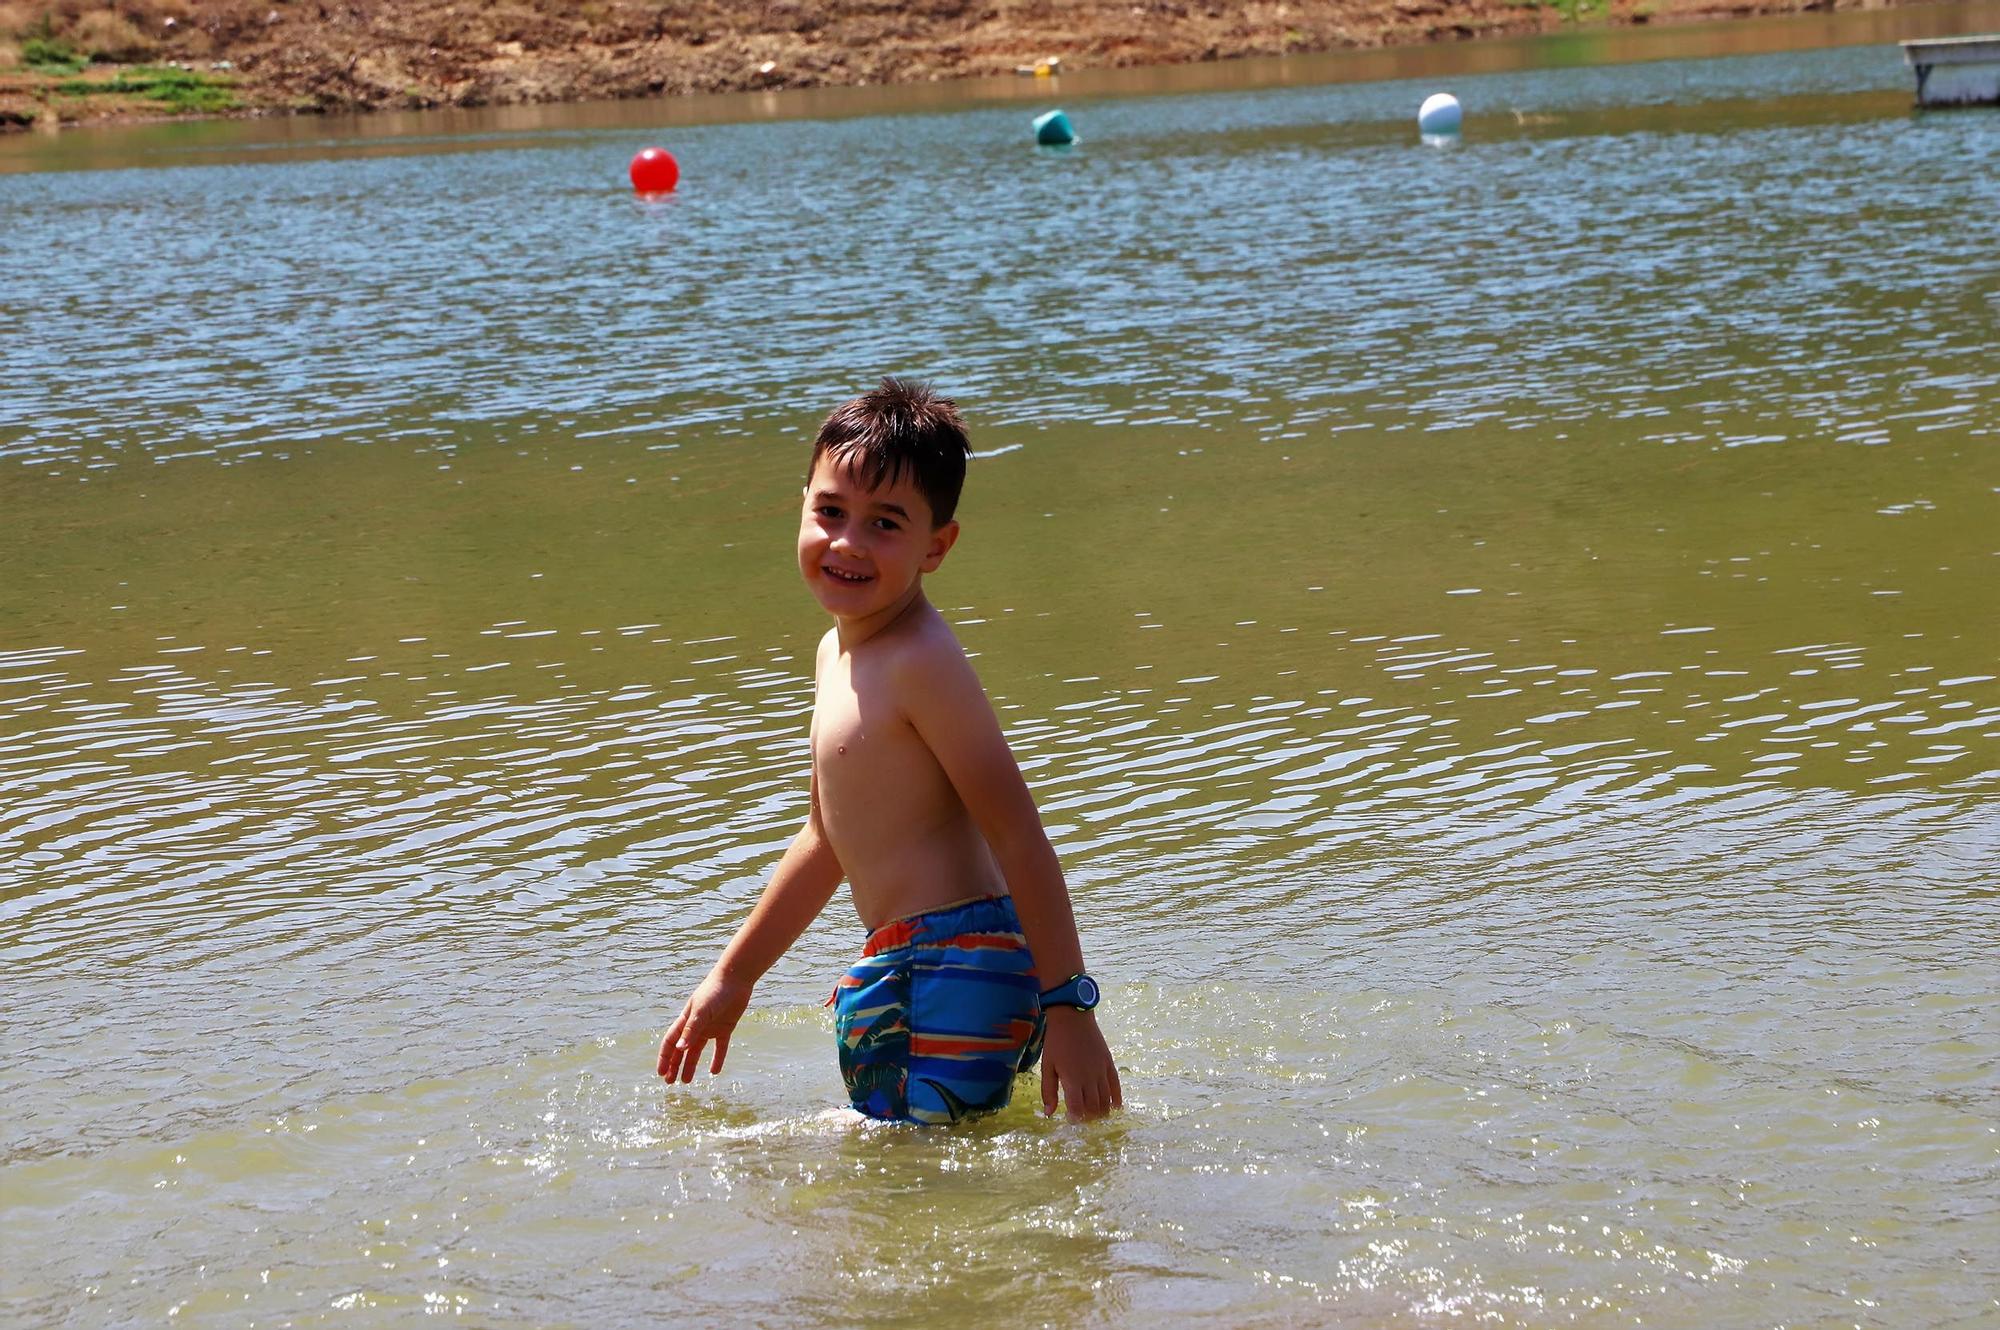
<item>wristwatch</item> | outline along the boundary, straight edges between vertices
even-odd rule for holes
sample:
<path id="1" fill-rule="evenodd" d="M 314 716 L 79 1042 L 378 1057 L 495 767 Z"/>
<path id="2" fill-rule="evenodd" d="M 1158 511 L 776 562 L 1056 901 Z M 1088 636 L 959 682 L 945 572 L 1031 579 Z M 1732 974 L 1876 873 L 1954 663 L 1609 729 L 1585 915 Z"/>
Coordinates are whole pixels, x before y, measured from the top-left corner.
<path id="1" fill-rule="evenodd" d="M 1087 974 L 1075 974 L 1062 983 L 1041 993 L 1040 1000 L 1042 1007 L 1068 1006 L 1089 1012 L 1098 1005 L 1101 995 L 1100 987 L 1096 980 Z"/>

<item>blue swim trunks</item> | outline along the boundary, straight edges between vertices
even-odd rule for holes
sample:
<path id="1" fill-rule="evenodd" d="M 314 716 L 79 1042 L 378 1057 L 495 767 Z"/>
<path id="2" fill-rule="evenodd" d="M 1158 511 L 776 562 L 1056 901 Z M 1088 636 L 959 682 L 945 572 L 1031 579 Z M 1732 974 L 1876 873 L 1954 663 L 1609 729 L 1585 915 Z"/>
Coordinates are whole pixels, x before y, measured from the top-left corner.
<path id="1" fill-rule="evenodd" d="M 1040 1059 L 1044 1028 L 1037 975 L 1011 899 L 1001 895 L 889 922 L 869 934 L 860 959 L 840 981 L 833 996 L 841 1070 L 853 1107 L 871 1118 L 932 1124 L 955 1122 L 968 1115 L 1003 1108 L 1009 1101 L 1014 1077 Z"/>

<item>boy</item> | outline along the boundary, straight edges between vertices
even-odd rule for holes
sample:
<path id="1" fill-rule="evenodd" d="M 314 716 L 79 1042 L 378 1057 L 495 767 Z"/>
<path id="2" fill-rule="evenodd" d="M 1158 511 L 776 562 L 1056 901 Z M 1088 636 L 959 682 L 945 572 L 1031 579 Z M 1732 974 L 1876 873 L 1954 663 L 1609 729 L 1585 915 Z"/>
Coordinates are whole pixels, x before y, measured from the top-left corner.
<path id="1" fill-rule="evenodd" d="M 1122 1103 L 1117 1071 L 1093 1014 L 1098 988 L 1085 971 L 1066 885 L 1034 804 L 979 682 L 949 627 L 923 594 L 922 576 L 937 569 L 960 533 L 953 516 L 970 448 L 956 406 L 923 386 L 894 379 L 832 411 L 815 439 L 798 541 L 799 572 L 835 623 L 817 648 L 808 815 L 752 911 L 664 1035 L 657 1070 L 668 1082 L 692 1080 L 707 1043 L 716 1043 L 710 1074 L 717 1074 L 754 984 L 822 911 L 844 876 L 868 936 L 860 959 L 834 990 L 841 1070 L 854 1108 L 873 1118 L 938 1124 L 1006 1105 L 1015 1075 L 1041 1060 L 1043 1112 L 1054 1113 L 1059 1091 L 1072 1120 L 1097 1116 Z"/>

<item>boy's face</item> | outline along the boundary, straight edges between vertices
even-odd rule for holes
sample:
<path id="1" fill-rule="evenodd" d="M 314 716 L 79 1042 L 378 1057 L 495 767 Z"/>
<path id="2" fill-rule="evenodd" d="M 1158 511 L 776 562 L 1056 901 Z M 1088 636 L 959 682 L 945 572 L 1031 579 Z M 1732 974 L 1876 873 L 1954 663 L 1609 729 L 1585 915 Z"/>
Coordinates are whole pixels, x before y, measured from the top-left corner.
<path id="1" fill-rule="evenodd" d="M 955 541 L 959 527 L 955 521 L 933 529 L 931 508 L 921 491 L 906 476 L 869 490 L 853 472 L 822 456 L 806 487 L 797 548 L 800 573 L 823 608 L 840 620 L 856 620 L 897 606 L 922 574 L 936 570 Z"/>

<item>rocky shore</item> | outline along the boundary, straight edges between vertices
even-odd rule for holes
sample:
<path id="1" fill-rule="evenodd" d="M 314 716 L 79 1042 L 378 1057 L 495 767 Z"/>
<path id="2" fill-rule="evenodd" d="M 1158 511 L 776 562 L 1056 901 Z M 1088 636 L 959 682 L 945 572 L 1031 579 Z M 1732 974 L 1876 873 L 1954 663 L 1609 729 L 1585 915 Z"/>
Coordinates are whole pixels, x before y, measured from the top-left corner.
<path id="1" fill-rule="evenodd" d="M 393 0 L 58 0 L 43 4 L 0 3 L 0 125 L 18 128 L 178 114 L 239 115 L 552 102 L 733 90 L 920 81 L 1027 71 L 1054 58 L 1063 70 L 1183 62 L 1452 40 L 1555 29 L 1568 25 L 1663 23 L 1812 10 L 1884 7 L 1885 0 L 1325 0 L 1314 2 L 1135 0 L 695 0 L 683 4 L 652 0 Z"/>

